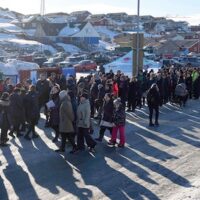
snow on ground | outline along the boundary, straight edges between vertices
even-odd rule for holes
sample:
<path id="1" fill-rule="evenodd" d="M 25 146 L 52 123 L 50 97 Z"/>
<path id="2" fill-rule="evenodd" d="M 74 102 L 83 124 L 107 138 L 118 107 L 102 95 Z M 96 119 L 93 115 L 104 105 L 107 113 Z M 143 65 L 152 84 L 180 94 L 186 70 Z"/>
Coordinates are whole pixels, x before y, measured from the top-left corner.
<path id="1" fill-rule="evenodd" d="M 1 17 L 1 14 L 0 17 L 0 23 L 9 23 L 14 20 L 7 18 L 5 18 Z"/>
<path id="2" fill-rule="evenodd" d="M 99 43 L 99 47 L 106 50 L 111 50 L 115 49 L 116 45 L 114 44 L 113 44 L 100 40 Z"/>
<path id="3" fill-rule="evenodd" d="M 8 10 L 3 10 L 5 9 L 0 8 L 0 18 L 8 19 L 9 21 L 9 18 L 11 22 L 13 20 L 16 19 L 16 15 L 12 12 Z"/>
<path id="4" fill-rule="evenodd" d="M 23 32 L 30 36 L 34 36 L 34 35 L 36 31 L 35 29 L 26 29 L 28 30 L 23 30 Z"/>
<path id="5" fill-rule="evenodd" d="M 16 68 L 17 71 L 23 70 L 27 70 L 27 69 L 31 70 L 35 69 L 39 69 L 39 65 L 36 63 L 27 62 L 14 59 L 11 59 L 7 61 L 9 62 L 5 64 L 5 67 L 11 67 Z"/>
<path id="6" fill-rule="evenodd" d="M 41 49 L 50 51 L 53 54 L 57 52 L 57 50 L 53 48 L 53 47 L 49 45 L 45 45 L 36 41 L 31 40 L 17 39 L 11 39 L 6 41 L 9 43 L 12 43 L 20 48 L 32 48 L 36 50 L 41 50 Z"/>
<path id="7" fill-rule="evenodd" d="M 66 36 L 64 37 L 69 36 L 70 36 L 75 34 L 81 31 L 80 30 L 80 29 L 76 27 L 72 28 L 68 26 L 65 27 L 60 31 L 59 36 Z"/>
<path id="8" fill-rule="evenodd" d="M 13 24 L 7 23 L 0 23 L 0 30 L 4 30 L 10 32 L 22 32 L 22 29 L 17 26 Z"/>
<path id="9" fill-rule="evenodd" d="M 0 33 L 0 42 L 6 40 L 8 40 L 16 38 L 16 36 L 11 34 Z"/>
<path id="10" fill-rule="evenodd" d="M 81 48 L 80 50 L 79 48 L 75 46 L 70 44 L 58 43 L 56 44 L 64 48 L 65 52 L 76 53 L 81 52 Z"/>
<path id="11" fill-rule="evenodd" d="M 117 35 L 120 33 L 113 31 L 109 30 L 107 27 L 103 26 L 95 26 L 96 31 L 102 36 L 104 36 L 108 37 L 112 39 L 115 38 L 113 37 Z"/>

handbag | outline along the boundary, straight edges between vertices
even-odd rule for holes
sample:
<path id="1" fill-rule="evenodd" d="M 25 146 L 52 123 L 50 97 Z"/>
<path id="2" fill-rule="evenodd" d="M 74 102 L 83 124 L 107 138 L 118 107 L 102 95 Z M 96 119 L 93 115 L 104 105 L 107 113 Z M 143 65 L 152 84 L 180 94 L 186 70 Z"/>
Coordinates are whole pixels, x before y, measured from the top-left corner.
<path id="1" fill-rule="evenodd" d="M 100 126 L 109 127 L 113 127 L 113 123 L 102 120 L 101 119 Z"/>

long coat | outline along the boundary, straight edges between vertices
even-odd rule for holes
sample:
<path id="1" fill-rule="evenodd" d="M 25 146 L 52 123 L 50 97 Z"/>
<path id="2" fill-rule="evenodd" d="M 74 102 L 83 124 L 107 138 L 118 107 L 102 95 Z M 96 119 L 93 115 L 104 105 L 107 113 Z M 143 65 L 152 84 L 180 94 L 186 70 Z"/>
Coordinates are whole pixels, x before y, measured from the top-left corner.
<path id="1" fill-rule="evenodd" d="M 90 112 L 91 112 L 89 100 L 85 100 L 85 101 L 80 103 L 77 110 L 77 127 L 86 128 L 90 128 Z"/>
<path id="2" fill-rule="evenodd" d="M 0 100 L 0 106 L 1 118 L 2 116 L 0 123 L 0 128 L 3 130 L 8 130 L 10 127 L 10 113 L 9 108 L 10 110 L 10 103 L 8 99 L 8 101 L 4 100 Z"/>
<path id="3" fill-rule="evenodd" d="M 16 126 L 17 126 L 21 123 L 22 123 L 24 118 L 23 117 L 23 102 L 21 96 L 15 92 L 12 95 L 11 93 L 10 100 L 10 111 L 11 121 L 11 125 Z"/>
<path id="4" fill-rule="evenodd" d="M 43 80 L 45 81 L 39 80 L 38 80 L 36 84 L 36 90 L 38 91 L 39 95 L 39 102 L 40 106 L 48 102 L 49 98 L 50 90 L 50 85 L 48 80 Z"/>
<path id="5" fill-rule="evenodd" d="M 53 101 L 55 105 L 54 107 L 50 109 L 50 117 L 49 121 L 51 126 L 53 127 L 55 126 L 59 126 L 59 111 L 60 105 L 59 96 L 58 94 L 54 94 L 52 97 L 52 101 Z"/>
<path id="6" fill-rule="evenodd" d="M 147 100 L 148 106 L 154 108 L 159 107 L 160 103 L 160 95 L 156 88 L 150 88 L 147 94 Z"/>
<path id="7" fill-rule="evenodd" d="M 26 95 L 24 100 L 25 104 L 25 108 L 26 118 L 27 122 L 35 124 L 37 124 L 40 116 L 39 105 L 38 99 L 39 97 L 37 92 L 29 91 Z"/>
<path id="8" fill-rule="evenodd" d="M 61 102 L 61 103 L 59 111 L 59 131 L 62 133 L 73 133 L 74 131 L 73 125 L 74 119 L 74 115 L 72 106 L 71 101 L 69 96 L 66 96 Z"/>
<path id="9" fill-rule="evenodd" d="M 102 120 L 106 121 L 107 122 L 111 122 L 109 123 L 113 122 L 113 112 L 114 108 L 113 101 L 111 100 L 107 102 L 105 101 L 104 100 L 103 109 L 103 115 Z"/>

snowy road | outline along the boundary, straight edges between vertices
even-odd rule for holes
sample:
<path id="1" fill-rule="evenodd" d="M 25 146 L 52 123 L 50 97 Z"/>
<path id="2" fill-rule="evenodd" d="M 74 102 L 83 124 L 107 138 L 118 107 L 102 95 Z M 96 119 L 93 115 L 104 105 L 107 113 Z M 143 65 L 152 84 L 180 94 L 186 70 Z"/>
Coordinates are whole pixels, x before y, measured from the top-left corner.
<path id="1" fill-rule="evenodd" d="M 42 199 L 46 200 L 65 199 L 69 200 L 78 199 L 84 200 L 91 199 L 111 199 L 115 200 L 136 199 L 140 200 L 144 199 L 157 200 L 200 200 L 200 110 L 199 101 L 190 101 L 186 108 L 180 109 L 169 105 L 162 107 L 160 117 L 160 128 L 150 128 L 147 126 L 148 122 L 148 116 L 147 107 L 137 111 L 133 114 L 127 114 L 127 122 L 126 133 L 127 141 L 126 148 L 122 149 L 108 147 L 105 141 L 97 146 L 97 153 L 91 154 L 86 151 L 73 155 L 68 154 L 70 148 L 67 148 L 66 154 L 60 155 L 52 151 L 58 147 L 50 141 L 54 136 L 50 129 L 41 130 L 45 120 L 41 120 L 38 129 L 40 139 L 36 139 L 31 142 L 27 141 L 22 138 L 10 141 L 10 146 L 6 148 L 0 149 L 0 200 L 9 199 L 31 200 Z M 108 140 L 108 136 L 104 139 Z"/>

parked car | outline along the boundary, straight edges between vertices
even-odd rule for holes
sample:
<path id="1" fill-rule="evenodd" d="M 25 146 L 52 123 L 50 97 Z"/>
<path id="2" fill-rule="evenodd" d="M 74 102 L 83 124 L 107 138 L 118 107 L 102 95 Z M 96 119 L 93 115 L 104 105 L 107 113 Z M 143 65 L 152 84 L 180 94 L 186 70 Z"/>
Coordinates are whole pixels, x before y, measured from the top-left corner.
<path id="1" fill-rule="evenodd" d="M 200 67 L 200 59 L 197 57 L 184 57 L 179 61 L 182 65 L 186 66 L 199 67 Z"/>
<path id="2" fill-rule="evenodd" d="M 70 56 L 68 57 L 63 61 L 58 64 L 61 65 L 66 65 L 67 66 L 72 65 L 72 66 L 79 63 L 81 61 L 85 59 L 83 56 Z"/>
<path id="3" fill-rule="evenodd" d="M 54 67 L 58 65 L 58 63 L 62 61 L 62 59 L 60 58 L 52 57 L 54 58 L 49 58 L 48 61 L 44 62 L 43 65 L 45 67 Z"/>
<path id="4" fill-rule="evenodd" d="M 97 69 L 97 65 L 94 61 L 90 60 L 83 60 L 78 63 L 79 64 L 74 65 L 74 66 L 76 70 L 76 72 L 83 72 L 95 70 Z"/>

